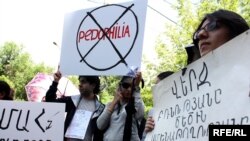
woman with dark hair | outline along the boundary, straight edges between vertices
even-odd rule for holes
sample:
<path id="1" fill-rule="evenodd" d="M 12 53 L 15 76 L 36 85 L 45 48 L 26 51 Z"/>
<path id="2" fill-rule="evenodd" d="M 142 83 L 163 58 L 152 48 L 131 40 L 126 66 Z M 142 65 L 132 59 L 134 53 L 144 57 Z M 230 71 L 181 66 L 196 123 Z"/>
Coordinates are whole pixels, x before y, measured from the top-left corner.
<path id="1" fill-rule="evenodd" d="M 199 49 L 201 57 L 205 55 L 211 51 L 219 47 L 223 44 L 242 33 L 250 28 L 249 27 L 249 26 L 245 20 L 238 14 L 234 12 L 220 9 L 212 13 L 206 15 L 201 22 L 196 30 L 193 35 L 193 42 L 195 46 Z"/>
<path id="2" fill-rule="evenodd" d="M 100 91 L 100 80 L 98 76 L 79 76 L 78 81 L 79 79 L 79 89 L 80 95 L 71 96 L 67 96 L 60 98 L 56 98 L 57 87 L 62 75 L 61 75 L 60 71 L 57 71 L 54 75 L 54 80 L 52 84 L 46 94 L 46 102 L 54 102 L 65 103 L 66 105 L 66 109 L 67 115 L 65 121 L 65 125 L 64 129 L 65 135 L 64 141 L 102 141 L 103 137 L 103 132 L 102 132 L 97 128 L 96 123 L 97 118 L 98 118 L 104 109 L 105 106 L 98 100 L 96 95 L 98 95 Z M 80 134 L 75 134 L 74 130 L 76 129 L 77 128 Z M 79 120 L 79 119 L 83 119 L 84 120 Z M 79 127 L 81 127 L 80 131 Z M 87 122 L 84 124 L 82 123 Z M 78 117 L 76 118 L 73 117 Z M 90 119 L 88 120 L 85 119 Z"/>
<path id="3" fill-rule="evenodd" d="M 13 96 L 14 92 L 10 87 L 8 83 L 2 80 L 0 80 L 0 100 L 13 100 Z"/>
<path id="4" fill-rule="evenodd" d="M 220 10 L 215 11 L 212 13 L 208 14 L 204 17 L 196 30 L 193 35 L 193 42 L 195 47 L 199 49 L 200 55 L 201 56 L 203 56 L 215 49 L 219 47 L 228 41 L 249 29 L 249 26 L 245 20 L 238 14 L 234 12 L 220 9 Z M 154 121 L 151 117 L 151 119 L 148 119 L 145 127 L 145 131 L 147 132 L 151 132 L 154 128 Z"/>
<path id="5" fill-rule="evenodd" d="M 99 117 L 97 120 L 97 127 L 101 130 L 105 130 L 103 141 L 140 141 L 140 138 L 138 132 L 138 124 L 137 126 L 138 121 L 139 121 L 144 118 L 144 104 L 141 98 L 139 85 L 141 81 L 141 74 L 142 73 L 138 72 L 135 77 L 125 76 L 122 77 L 121 81 L 120 81 L 114 97 L 113 101 L 107 104 L 104 111 L 103 112 Z"/>
<path id="6" fill-rule="evenodd" d="M 161 72 L 161 73 L 157 75 L 156 80 L 155 84 L 156 82 L 156 84 L 160 82 L 160 81 L 173 74 L 175 72 L 169 71 L 163 71 L 165 72 Z"/>

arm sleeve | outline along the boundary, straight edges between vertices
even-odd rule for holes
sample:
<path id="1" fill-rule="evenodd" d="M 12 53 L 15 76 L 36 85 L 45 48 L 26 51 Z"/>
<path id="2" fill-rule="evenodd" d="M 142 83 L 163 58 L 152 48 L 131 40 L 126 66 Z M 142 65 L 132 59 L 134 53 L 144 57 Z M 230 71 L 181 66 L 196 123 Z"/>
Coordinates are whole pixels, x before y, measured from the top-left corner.
<path id="1" fill-rule="evenodd" d="M 52 84 L 49 89 L 46 93 L 46 102 L 53 102 L 60 103 L 64 103 L 66 104 L 65 107 L 66 105 L 65 110 L 67 112 L 72 111 L 72 106 L 73 108 L 74 104 L 72 101 L 70 96 L 66 96 L 61 98 L 57 98 L 57 95 L 56 95 L 58 83 L 53 81 Z"/>
<path id="2" fill-rule="evenodd" d="M 56 95 L 58 83 L 54 81 L 53 81 L 51 85 L 46 93 L 46 102 L 55 102 L 56 100 L 57 95 L 56 97 Z"/>
<path id="3" fill-rule="evenodd" d="M 134 93 L 135 107 L 136 111 L 135 116 L 136 119 L 142 119 L 144 116 L 144 106 L 145 108 L 144 104 L 143 99 L 142 101 L 141 95 L 139 91 L 135 91 Z"/>
<path id="4" fill-rule="evenodd" d="M 108 128 L 107 127 L 109 126 L 109 124 L 111 117 L 112 114 L 108 109 L 110 103 L 108 103 L 105 107 L 105 108 L 101 115 L 98 117 L 97 122 L 98 123 L 96 123 L 99 130 L 103 130 Z"/>

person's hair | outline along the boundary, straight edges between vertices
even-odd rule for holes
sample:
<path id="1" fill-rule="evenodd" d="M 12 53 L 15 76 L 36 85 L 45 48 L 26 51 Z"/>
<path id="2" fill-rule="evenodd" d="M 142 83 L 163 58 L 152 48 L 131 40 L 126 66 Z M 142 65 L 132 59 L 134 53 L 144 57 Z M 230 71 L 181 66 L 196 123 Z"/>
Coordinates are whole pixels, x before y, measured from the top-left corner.
<path id="1" fill-rule="evenodd" d="M 156 76 L 160 79 L 158 80 L 162 80 L 167 77 L 173 74 L 175 72 L 169 71 L 165 71 L 163 72 L 162 72 Z"/>
<path id="2" fill-rule="evenodd" d="M 205 17 L 204 17 L 196 30 L 193 35 L 193 42 L 196 48 L 197 46 L 198 48 L 198 39 L 195 39 L 195 33 L 200 29 L 204 22 L 208 19 L 209 19 L 211 23 L 211 21 L 218 21 L 218 22 L 223 24 L 224 25 L 229 29 L 230 35 L 230 39 L 231 39 L 237 36 L 245 31 L 249 29 L 249 26 L 244 18 L 238 14 L 232 11 L 220 9 L 220 10 L 215 11 L 212 13 L 205 15 Z"/>
<path id="3" fill-rule="evenodd" d="M 3 93 L 4 95 L 3 100 L 13 100 L 13 97 L 11 95 L 11 89 L 9 85 L 9 84 L 4 81 L 0 80 L 0 93 Z"/>
<path id="4" fill-rule="evenodd" d="M 100 80 L 98 76 L 86 76 L 80 75 L 78 79 L 80 80 L 81 77 L 82 79 L 82 77 L 86 79 L 87 82 L 91 84 L 95 84 L 95 89 L 94 87 L 93 93 L 97 95 L 98 93 L 99 95 L 100 89 Z"/>
<path id="5" fill-rule="evenodd" d="M 133 79 L 133 77 L 129 76 L 123 76 L 120 81 L 121 82 L 123 82 L 128 79 Z"/>

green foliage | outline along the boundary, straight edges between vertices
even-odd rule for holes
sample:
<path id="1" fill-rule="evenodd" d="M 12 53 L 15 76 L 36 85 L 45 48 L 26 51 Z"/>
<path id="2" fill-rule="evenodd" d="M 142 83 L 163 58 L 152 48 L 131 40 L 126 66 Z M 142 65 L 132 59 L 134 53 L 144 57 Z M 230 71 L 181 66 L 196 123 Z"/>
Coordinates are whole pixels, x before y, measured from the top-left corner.
<path id="1" fill-rule="evenodd" d="M 146 87 L 141 90 L 142 98 L 144 102 L 145 106 L 145 112 L 148 113 L 148 112 L 153 106 L 153 97 L 151 93 L 151 87 L 147 87 L 149 86 Z"/>
<path id="2" fill-rule="evenodd" d="M 242 15 L 246 20 L 249 26 L 250 24 L 250 14 L 249 13 L 250 9 L 250 5 L 249 7 L 250 3 L 250 0 L 242 0 L 238 2 L 240 3 L 239 4 L 241 8 L 239 10 L 241 14 L 242 12 Z"/>
<path id="3" fill-rule="evenodd" d="M 161 72 L 166 71 L 172 71 L 176 72 L 180 70 L 187 65 L 187 55 L 185 49 L 186 46 L 192 43 L 192 35 L 196 28 L 199 22 L 205 14 L 221 8 L 232 10 L 237 12 L 241 14 L 246 18 L 249 24 L 250 19 L 250 15 L 248 14 L 250 9 L 249 4 L 250 4 L 249 0 L 244 0 L 240 1 L 234 0 L 202 0 L 196 4 L 192 4 L 190 0 L 177 0 L 173 7 L 178 13 L 178 25 L 174 25 L 169 23 L 166 26 L 165 31 L 160 37 L 156 43 L 155 50 L 157 54 L 157 58 L 152 61 L 147 56 L 143 56 L 143 65 L 146 69 L 142 73 L 145 83 L 145 87 L 141 91 L 142 97 L 146 107 L 146 113 L 153 105 L 153 100 L 151 88 L 153 87 L 156 76 Z M 109 102 L 113 99 L 115 91 L 117 87 L 120 77 L 114 76 L 103 76 L 101 78 L 102 90 L 99 96 L 100 100 L 105 104 Z M 68 78 L 75 84 L 78 84 L 78 78 L 73 76 Z M 1 72 L 1 66 L 0 69 Z"/>
<path id="4" fill-rule="evenodd" d="M 166 23 L 166 28 L 164 33 L 160 37 L 156 43 L 155 50 L 157 54 L 157 58 L 153 62 L 149 60 L 146 56 L 143 56 L 143 64 L 146 68 L 143 73 L 147 80 L 146 82 L 146 86 L 143 91 L 143 99 L 145 103 L 147 112 L 152 105 L 152 100 L 151 88 L 153 85 L 153 80 L 160 72 L 165 71 L 172 71 L 176 72 L 186 66 L 187 55 L 184 47 L 192 43 L 192 36 L 202 18 L 203 18 L 205 14 L 220 9 L 225 9 L 234 11 L 243 16 L 249 24 L 250 22 L 250 0 L 240 0 L 242 1 L 234 0 L 201 0 L 197 4 L 192 4 L 190 0 L 177 0 L 173 7 L 177 11 L 178 15 L 178 19 L 177 24 L 173 25 L 172 23 Z M 167 13 L 164 14 L 167 15 Z"/>
<path id="5" fill-rule="evenodd" d="M 9 84 L 9 85 L 12 89 L 14 86 L 13 82 L 10 80 L 8 79 L 10 78 L 5 77 L 7 76 L 1 75 L 0 78 L 0 80 L 2 80 Z"/>
<path id="6" fill-rule="evenodd" d="M 166 23 L 165 31 L 159 38 L 155 45 L 155 49 L 157 56 L 152 62 L 147 56 L 143 56 L 143 65 L 146 69 L 142 71 L 142 73 L 145 83 L 145 87 L 141 91 L 142 97 L 146 107 L 146 113 L 153 105 L 153 100 L 151 88 L 153 87 L 156 76 L 163 71 L 172 71 L 176 72 L 186 66 L 187 55 L 184 47 L 192 43 L 192 35 L 200 21 L 205 14 L 221 8 L 232 10 L 242 15 L 250 25 L 250 0 L 201 0 L 197 4 L 192 4 L 190 0 L 177 0 L 173 7 L 178 12 L 178 18 L 177 25 L 173 25 L 172 23 Z M 43 64 L 34 64 L 31 60 L 29 54 L 22 52 L 23 46 L 11 42 L 6 42 L 0 49 L 0 79 L 6 80 L 16 91 L 15 99 L 26 100 L 26 95 L 24 87 L 34 76 L 37 72 L 52 73 L 52 68 L 47 67 Z M 101 101 L 104 103 L 110 102 L 112 100 L 120 78 L 116 76 L 105 76 L 101 77 L 102 91 L 99 96 Z M 78 84 L 78 76 L 69 76 L 69 78 L 74 84 Z"/>
<path id="7" fill-rule="evenodd" d="M 52 72 L 52 68 L 47 67 L 43 64 L 34 64 L 31 59 L 29 54 L 24 52 L 23 51 L 23 46 L 15 44 L 14 42 L 7 42 L 2 46 L 0 48 L 0 73 L 1 79 L 8 80 L 8 81 L 14 89 L 15 91 L 15 97 L 13 97 L 17 100 L 27 100 L 27 96 L 25 90 L 25 85 L 39 72 L 45 72 L 49 73 Z"/>
<path id="8" fill-rule="evenodd" d="M 99 97 L 101 101 L 101 102 L 105 104 L 109 102 L 113 99 L 116 89 L 121 78 L 122 77 L 114 76 L 105 76 L 101 77 L 101 87 L 102 91 L 100 95 L 99 96 Z"/>
<path id="9" fill-rule="evenodd" d="M 79 84 L 78 76 L 74 76 L 76 75 L 72 76 L 68 76 L 67 78 L 76 86 L 80 85 Z"/>

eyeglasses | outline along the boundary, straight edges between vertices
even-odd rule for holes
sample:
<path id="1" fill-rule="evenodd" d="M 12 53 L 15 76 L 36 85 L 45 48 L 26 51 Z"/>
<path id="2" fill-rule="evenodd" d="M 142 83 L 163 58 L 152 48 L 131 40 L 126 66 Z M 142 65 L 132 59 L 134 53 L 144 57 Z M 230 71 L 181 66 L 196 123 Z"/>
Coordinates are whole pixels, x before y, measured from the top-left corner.
<path id="1" fill-rule="evenodd" d="M 131 85 L 130 83 L 129 83 L 123 82 L 119 84 L 124 88 L 127 89 L 132 86 Z"/>
<path id="2" fill-rule="evenodd" d="M 194 40 L 199 40 L 199 33 L 203 30 L 207 32 L 213 31 L 217 29 L 219 29 L 220 26 L 219 25 L 217 21 L 213 21 L 208 23 L 205 25 L 205 26 L 197 30 L 195 34 L 194 35 Z"/>

